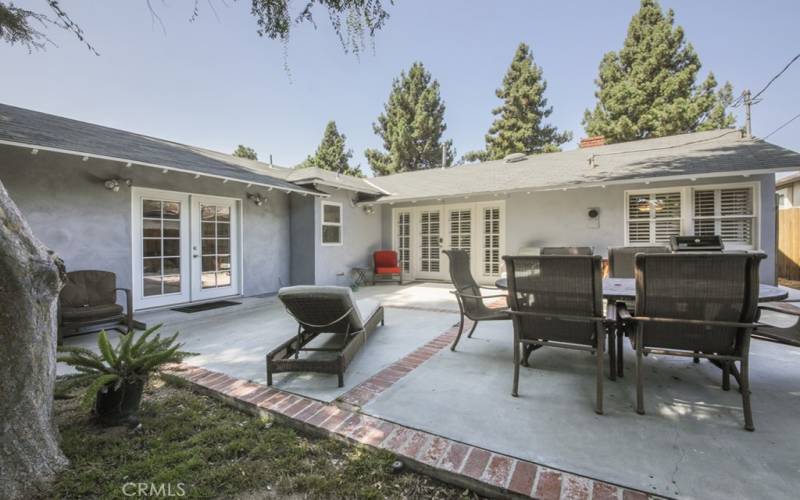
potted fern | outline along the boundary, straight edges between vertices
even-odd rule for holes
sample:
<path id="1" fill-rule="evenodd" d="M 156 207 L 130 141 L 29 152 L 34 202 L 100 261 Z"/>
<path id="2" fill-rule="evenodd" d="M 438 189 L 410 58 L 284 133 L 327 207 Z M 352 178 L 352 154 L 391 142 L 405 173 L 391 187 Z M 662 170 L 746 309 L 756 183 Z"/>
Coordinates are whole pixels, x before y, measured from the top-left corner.
<path id="1" fill-rule="evenodd" d="M 101 331 L 98 336 L 99 354 L 84 348 L 73 346 L 60 346 L 58 361 L 63 362 L 75 368 L 80 374 L 74 379 L 74 383 L 89 383 L 83 398 L 84 407 L 93 407 L 94 413 L 100 422 L 106 425 L 116 425 L 124 423 L 135 423 L 144 387 L 150 375 L 159 371 L 164 364 L 179 362 L 193 353 L 181 351 L 182 344 L 176 344 L 178 333 L 163 339 L 159 334 L 153 335 L 161 326 L 160 324 L 146 330 L 139 335 L 132 331 L 122 336 L 116 346 L 112 346 L 105 331 Z"/>

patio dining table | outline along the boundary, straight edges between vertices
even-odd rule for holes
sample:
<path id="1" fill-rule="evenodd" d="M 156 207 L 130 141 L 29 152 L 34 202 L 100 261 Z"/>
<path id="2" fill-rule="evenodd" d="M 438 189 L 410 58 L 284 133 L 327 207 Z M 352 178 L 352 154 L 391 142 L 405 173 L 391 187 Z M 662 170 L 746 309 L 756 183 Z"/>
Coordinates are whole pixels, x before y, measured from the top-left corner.
<path id="1" fill-rule="evenodd" d="M 636 297 L 636 280 L 632 278 L 603 278 L 603 297 L 608 300 L 610 304 L 616 302 L 633 302 Z M 617 376 L 623 376 L 622 363 L 622 334 L 612 330 L 609 334 L 610 379 L 615 380 Z M 759 302 L 767 302 L 780 301 L 788 298 L 788 291 L 775 286 L 761 283 L 759 289 Z M 505 291 L 508 287 L 507 278 L 500 278 L 495 283 L 496 287 Z M 522 356 L 526 362 L 531 351 L 541 346 L 527 346 Z M 732 367 L 731 373 L 738 382 L 739 378 L 738 370 Z M 712 359 L 708 360 L 719 368 L 723 367 L 717 360 Z"/>

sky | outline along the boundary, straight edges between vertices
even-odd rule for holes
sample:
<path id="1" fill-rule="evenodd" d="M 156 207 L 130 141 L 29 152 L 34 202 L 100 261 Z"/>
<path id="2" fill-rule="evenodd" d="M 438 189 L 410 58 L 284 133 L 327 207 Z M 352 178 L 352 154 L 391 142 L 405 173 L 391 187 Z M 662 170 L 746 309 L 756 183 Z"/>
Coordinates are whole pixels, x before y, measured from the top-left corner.
<path id="1" fill-rule="evenodd" d="M 353 152 L 353 163 L 370 173 L 362 151 L 383 146 L 371 128 L 387 99 L 394 78 L 420 60 L 439 82 L 446 107 L 446 138 L 453 139 L 458 155 L 484 147 L 484 136 L 494 118 L 490 111 L 500 103 L 494 95 L 520 41 L 529 44 L 548 84 L 546 96 L 554 109 L 549 121 L 560 129 L 573 131 L 575 140 L 564 147 L 571 150 L 585 133 L 581 124 L 584 110 L 594 106 L 595 77 L 603 53 L 621 48 L 631 16 L 638 10 L 639 1 L 398 0 L 389 9 L 391 17 L 360 58 L 344 52 L 322 11 L 317 11 L 318 28 L 306 24 L 294 27 L 288 46 L 258 36 L 248 0 L 200 0 L 200 17 L 191 22 L 191 0 L 153 0 L 163 26 L 153 19 L 143 0 L 61 0 L 60 4 L 83 29 L 100 56 L 94 55 L 71 34 L 54 29 L 46 31 L 55 45 L 30 54 L 24 47 L 0 44 L 0 102 L 230 153 L 239 143 L 254 147 L 262 161 L 272 156 L 276 165 L 294 166 L 316 150 L 327 120 L 335 120 Z M 793 0 L 740 1 L 736 0 L 661 0 L 662 7 L 670 8 L 703 62 L 699 80 L 711 70 L 720 82 L 731 81 L 736 95 L 743 89 L 759 90 L 800 51 L 800 2 Z M 800 112 L 800 60 L 765 92 L 761 103 L 753 107 L 753 132 L 761 138 Z M 800 118 L 769 138 L 771 142 L 800 152 Z M 45 0 L 16 0 L 17 7 L 44 10 Z M 737 109 L 738 125 L 745 118 Z"/>

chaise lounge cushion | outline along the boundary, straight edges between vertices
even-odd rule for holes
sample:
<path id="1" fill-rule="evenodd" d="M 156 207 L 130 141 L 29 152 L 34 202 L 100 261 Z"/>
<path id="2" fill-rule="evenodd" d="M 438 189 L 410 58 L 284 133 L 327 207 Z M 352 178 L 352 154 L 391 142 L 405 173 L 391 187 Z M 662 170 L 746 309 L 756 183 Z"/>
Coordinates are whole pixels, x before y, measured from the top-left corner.
<path id="1" fill-rule="evenodd" d="M 314 301 L 325 302 L 333 301 L 339 303 L 342 314 L 348 309 L 352 308 L 349 315 L 350 331 L 362 330 L 374 312 L 380 307 L 380 303 L 373 299 L 362 299 L 357 302 L 350 287 L 301 285 L 281 288 L 278 293 L 279 299 L 283 301 L 290 313 L 301 322 L 307 322 L 313 324 L 323 321 L 319 319 L 306 318 L 306 314 L 314 314 L 313 305 Z M 296 303 L 297 298 L 301 298 L 312 308 L 305 307 L 306 311 L 302 311 L 303 307 Z"/>
<path id="2" fill-rule="evenodd" d="M 82 308 L 88 306 L 104 306 L 116 303 L 116 276 L 113 272 L 89 270 L 67 272 L 67 280 L 60 294 L 60 303 L 63 308 Z"/>

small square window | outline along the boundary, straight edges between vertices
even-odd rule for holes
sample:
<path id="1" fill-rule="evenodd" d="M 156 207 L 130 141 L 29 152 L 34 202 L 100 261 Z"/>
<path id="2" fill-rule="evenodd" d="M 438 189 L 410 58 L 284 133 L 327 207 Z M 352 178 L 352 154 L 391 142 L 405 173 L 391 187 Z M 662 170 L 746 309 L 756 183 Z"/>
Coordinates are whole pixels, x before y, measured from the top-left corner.
<path id="1" fill-rule="evenodd" d="M 323 245 L 342 245 L 342 208 L 341 204 L 329 202 L 322 202 L 322 206 L 321 237 Z"/>

